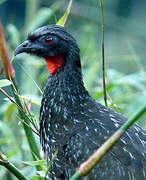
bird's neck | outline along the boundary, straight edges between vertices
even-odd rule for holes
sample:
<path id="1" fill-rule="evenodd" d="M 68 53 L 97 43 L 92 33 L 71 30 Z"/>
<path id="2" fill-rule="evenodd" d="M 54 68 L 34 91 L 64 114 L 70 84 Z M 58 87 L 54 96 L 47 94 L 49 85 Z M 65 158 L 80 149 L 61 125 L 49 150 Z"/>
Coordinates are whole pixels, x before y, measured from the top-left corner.
<path id="1" fill-rule="evenodd" d="M 64 66 L 65 62 L 64 57 L 62 55 L 58 55 L 56 56 L 50 56 L 45 58 L 46 64 L 47 64 L 48 72 L 53 75 L 54 74 L 58 72 L 60 68 L 62 68 Z"/>
<path id="2" fill-rule="evenodd" d="M 65 121 L 70 118 L 71 120 L 71 116 L 78 116 L 77 114 L 83 107 L 84 102 L 87 97 L 89 96 L 88 93 L 85 88 L 82 79 L 82 77 L 80 65 L 80 61 L 78 59 L 77 64 L 74 64 L 66 63 L 63 68 L 62 68 L 56 73 L 49 76 L 47 81 L 46 84 L 43 99 L 43 101 L 47 101 L 46 106 L 57 117 L 57 116 L 62 118 L 58 118 L 58 120 Z"/>
<path id="3" fill-rule="evenodd" d="M 49 139 L 48 145 L 52 148 L 50 149 L 47 147 L 43 146 L 47 156 L 56 149 L 56 145 L 59 146 L 63 146 L 70 137 L 75 133 L 79 131 L 84 127 L 84 122 L 83 124 L 84 119 L 80 117 L 84 114 L 84 108 L 87 101 L 86 101 L 89 97 L 88 93 L 84 87 L 82 79 L 81 71 L 80 67 L 75 65 L 75 67 L 69 64 L 65 64 L 63 68 L 59 68 L 61 69 L 56 73 L 49 76 L 47 80 L 42 101 L 41 111 L 40 118 L 40 130 L 42 145 Z M 48 139 L 43 139 L 44 135 L 45 136 L 44 132 L 48 135 Z"/>

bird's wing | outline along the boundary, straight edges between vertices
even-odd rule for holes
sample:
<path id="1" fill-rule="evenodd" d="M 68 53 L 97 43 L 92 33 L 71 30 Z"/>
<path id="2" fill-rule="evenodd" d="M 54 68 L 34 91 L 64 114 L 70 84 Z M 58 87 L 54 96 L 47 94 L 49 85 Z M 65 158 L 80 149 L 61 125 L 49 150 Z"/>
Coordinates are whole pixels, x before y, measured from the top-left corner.
<path id="1" fill-rule="evenodd" d="M 116 180 L 126 180 L 126 178 L 129 180 L 130 178 L 133 180 L 141 179 L 142 180 L 146 179 L 146 132 L 141 129 L 138 125 L 134 125 L 133 127 L 129 129 L 113 148 L 112 150 L 107 153 L 103 159 L 92 171 L 88 176 L 93 179 L 96 179 L 95 176 L 102 179 L 114 179 L 119 178 Z M 98 109 L 96 106 L 88 112 L 86 112 L 88 116 L 88 120 L 86 122 L 87 116 L 84 117 L 86 126 L 80 131 L 71 137 L 68 142 L 64 149 L 67 160 L 68 163 L 73 166 L 78 166 L 88 158 L 97 148 L 101 146 L 103 142 L 119 128 L 124 122 L 126 118 L 110 109 L 98 104 Z M 97 108 L 97 111 L 94 110 L 94 108 Z M 91 118 L 90 115 L 90 111 L 91 113 Z"/>

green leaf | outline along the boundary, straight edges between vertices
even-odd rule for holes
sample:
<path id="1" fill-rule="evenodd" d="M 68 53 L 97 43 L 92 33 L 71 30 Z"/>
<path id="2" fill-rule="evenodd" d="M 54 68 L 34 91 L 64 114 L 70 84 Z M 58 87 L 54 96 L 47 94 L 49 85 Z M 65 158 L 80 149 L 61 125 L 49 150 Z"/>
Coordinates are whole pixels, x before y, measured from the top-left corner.
<path id="1" fill-rule="evenodd" d="M 65 26 L 67 20 L 70 13 L 73 1 L 74 0 L 70 0 L 68 5 L 67 9 L 61 18 L 57 21 L 56 25 Z"/>
<path id="2" fill-rule="evenodd" d="M 4 116 L 4 122 L 6 122 L 6 123 L 10 121 L 11 121 L 13 113 L 14 113 L 16 109 L 16 105 L 11 103 L 10 104 L 9 103 L 5 109 Z M 11 117 L 11 118 L 10 119 L 10 117 Z"/>
<path id="3" fill-rule="evenodd" d="M 35 161 L 30 161 L 22 162 L 28 165 L 34 166 L 41 165 L 47 165 L 47 161 L 45 160 L 39 160 Z"/>
<path id="4" fill-rule="evenodd" d="M 4 80 L 0 80 L 0 88 L 11 85 L 12 83 L 12 82 L 6 79 L 2 79 Z"/>
<path id="5" fill-rule="evenodd" d="M 47 180 L 48 179 L 43 176 L 37 175 L 39 176 L 36 175 L 32 177 L 28 180 L 39 180 L 43 178 L 43 180 Z"/>
<path id="6" fill-rule="evenodd" d="M 46 160 L 38 160 L 34 161 L 26 161 L 24 162 L 23 160 L 23 163 L 28 165 L 31 166 L 36 166 L 37 168 L 37 166 L 41 167 L 42 171 L 40 171 L 45 173 L 43 174 L 46 174 L 47 168 L 46 167 L 48 164 Z"/>
<path id="7" fill-rule="evenodd" d="M 25 100 L 26 100 L 31 103 L 34 104 L 38 105 L 39 107 L 41 104 L 41 100 L 36 97 L 33 97 L 28 95 L 26 96 L 27 95 L 23 96 L 18 95 L 20 99 Z"/>

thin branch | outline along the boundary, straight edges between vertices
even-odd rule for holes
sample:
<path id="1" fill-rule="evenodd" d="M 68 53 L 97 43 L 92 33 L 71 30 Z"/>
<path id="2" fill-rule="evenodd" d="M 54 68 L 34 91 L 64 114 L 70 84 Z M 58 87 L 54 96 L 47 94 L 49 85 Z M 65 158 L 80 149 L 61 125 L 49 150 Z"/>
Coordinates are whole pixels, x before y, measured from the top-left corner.
<path id="1" fill-rule="evenodd" d="M 25 111 L 21 101 L 20 100 L 18 95 L 18 91 L 15 89 L 14 90 L 14 85 L 12 85 L 11 86 L 14 96 L 16 103 L 21 107 L 22 111 L 20 110 L 19 109 L 19 114 L 21 119 L 24 120 L 25 124 L 24 122 L 23 125 L 26 135 L 31 151 L 32 152 L 39 158 L 40 158 L 39 150 L 36 143 L 35 139 L 32 132 L 30 128 L 27 127 L 30 126 L 30 120 L 28 116 L 24 113 Z M 16 84 L 15 80 L 13 78 L 12 80 L 13 84 L 15 84 L 15 87 L 17 87 Z M 34 160 L 36 160 L 35 156 L 32 154 Z"/>
<path id="2" fill-rule="evenodd" d="M 11 63 L 10 64 L 10 60 L 9 57 L 6 43 L 3 29 L 1 24 L 1 20 L 0 22 L 0 59 L 2 60 L 3 70 L 4 74 L 5 72 L 5 76 L 6 78 L 13 77 L 15 76 L 15 72 L 13 67 Z"/>
<path id="3" fill-rule="evenodd" d="M 121 129 L 126 131 L 129 127 L 133 125 L 139 118 L 140 120 L 140 116 L 141 118 L 145 112 L 146 114 L 146 103 L 145 105 L 138 110 L 138 111 L 130 120 L 123 124 L 123 127 L 122 125 Z"/>
<path id="4" fill-rule="evenodd" d="M 31 131 L 37 135 L 39 138 L 39 133 L 32 128 L 32 127 L 19 117 L 20 120 L 22 124 L 24 123 L 27 127 L 31 129 Z"/>
<path id="5" fill-rule="evenodd" d="M 29 118 L 31 123 L 33 127 L 36 131 L 36 132 L 40 131 L 38 129 L 38 125 L 37 124 L 35 120 L 34 122 L 34 119 L 30 116 L 32 116 L 30 111 L 29 110 L 28 106 L 25 101 L 24 99 L 23 104 L 24 102 L 24 106 L 26 110 L 26 112 L 30 118 Z M 37 135 L 39 134 L 38 132 Z"/>
<path id="6" fill-rule="evenodd" d="M 20 67 L 24 72 L 30 79 L 31 81 L 32 79 L 32 81 L 41 94 L 43 94 L 43 90 L 41 89 L 37 83 L 33 78 L 26 70 L 23 66 L 22 64 L 21 66 L 21 64 L 17 62 L 17 65 L 20 66 Z"/>
<path id="7" fill-rule="evenodd" d="M 105 70 L 105 44 L 104 29 L 104 0 L 99 0 L 100 7 L 101 11 L 101 24 L 102 38 L 102 42 L 101 46 L 102 52 L 102 77 L 103 85 L 104 99 L 105 105 L 108 106 L 107 101 L 107 97 L 106 86 L 106 82 L 105 77 L 106 79 Z"/>
<path id="8" fill-rule="evenodd" d="M 5 96 L 13 103 L 17 106 L 19 105 L 5 92 L 2 88 L 0 88 L 0 92 Z"/>
<path id="9" fill-rule="evenodd" d="M 4 72 L 7 78 L 11 80 L 12 81 L 11 88 L 14 96 L 15 102 L 6 92 L 1 89 L 0 88 L 0 92 L 4 94 L 5 96 L 9 98 L 9 100 L 17 105 L 19 114 L 21 119 L 24 120 L 23 126 L 28 142 L 30 149 L 32 153 L 33 159 L 36 160 L 36 158 L 34 157 L 37 156 L 41 160 L 38 147 L 32 131 L 26 124 L 30 125 L 30 120 L 28 116 L 26 115 L 25 110 L 21 101 L 19 98 L 18 93 L 18 89 L 15 81 L 14 76 L 15 75 L 13 67 L 8 56 L 8 51 L 6 47 L 6 43 L 2 26 L 0 23 L 0 57 L 2 61 Z M 41 170 L 41 167 L 37 166 L 37 170 Z M 34 155 L 35 153 L 35 156 Z"/>
<path id="10" fill-rule="evenodd" d="M 13 103 L 15 104 L 20 111 L 23 111 L 23 113 L 27 116 L 21 107 L 5 92 L 2 88 L 0 88 L 0 92 L 5 96 Z M 30 119 L 29 119 L 32 125 L 34 126 L 35 130 L 28 124 L 23 121 L 25 120 L 21 120 L 21 122 L 25 123 L 35 134 L 39 136 L 38 129 L 37 125 L 35 124 L 32 118 Z M 31 116 L 30 112 L 28 111 L 30 110 L 27 110 L 29 114 L 29 116 Z"/>

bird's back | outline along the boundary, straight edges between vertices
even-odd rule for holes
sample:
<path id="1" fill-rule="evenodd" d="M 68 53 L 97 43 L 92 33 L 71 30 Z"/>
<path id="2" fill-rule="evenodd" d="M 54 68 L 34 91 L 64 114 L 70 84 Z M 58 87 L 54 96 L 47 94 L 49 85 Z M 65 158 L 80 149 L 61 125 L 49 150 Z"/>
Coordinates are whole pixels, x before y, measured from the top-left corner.
<path id="1" fill-rule="evenodd" d="M 142 180 L 146 179 L 146 132 L 142 130 L 139 126 L 135 125 L 130 128 L 112 149 L 106 155 L 103 159 L 91 172 L 85 179 L 118 180 Z M 88 114 L 88 119 L 86 122 L 86 127 L 77 133 L 76 135 L 72 136 L 70 141 L 69 141 L 67 153 L 69 158 L 70 163 L 76 164 L 76 167 L 85 160 L 111 135 L 123 124 L 126 119 L 121 115 L 116 113 L 112 110 L 105 107 L 98 103 L 94 106 L 90 106 L 90 111 Z M 91 111 L 91 118 L 89 115 Z M 92 103 L 93 105 L 93 101 L 91 99 Z M 96 112 L 94 111 L 96 107 Z M 74 149 L 74 151 L 71 150 Z M 69 152 L 70 149 L 70 154 Z"/>
<path id="2" fill-rule="evenodd" d="M 76 114 L 71 113 L 67 121 L 66 125 L 62 124 L 55 129 L 55 124 L 51 126 L 54 133 L 54 142 L 48 142 L 51 150 L 47 153 L 49 154 L 53 153 L 57 149 L 58 153 L 56 158 L 54 161 L 53 168 L 50 174 L 51 179 L 59 179 L 66 180 L 70 178 L 73 174 L 78 166 L 83 162 L 99 147 L 124 123 L 127 119 L 121 115 L 110 109 L 105 107 L 94 100 L 90 96 L 86 96 L 81 104 L 82 107 L 78 108 L 78 110 Z M 142 180 L 146 179 L 146 132 L 137 125 L 133 125 L 124 135 L 110 151 L 106 155 L 103 159 L 84 179 L 100 180 Z M 64 122 L 62 115 L 62 121 L 61 119 L 60 122 Z M 56 116 L 56 119 L 61 117 L 60 113 L 60 117 Z"/>
<path id="3" fill-rule="evenodd" d="M 111 150 L 106 155 L 100 163 L 90 172 L 88 176 L 83 179 L 114 180 L 142 180 L 146 179 L 146 132 L 141 129 L 138 125 L 135 125 L 127 131 L 124 135 Z M 126 119 L 121 115 L 117 113 L 112 110 L 105 107 L 91 99 L 87 104 L 88 108 L 87 109 L 85 104 L 86 113 L 85 113 L 83 118 L 85 121 L 85 127 L 71 137 L 66 146 L 65 150 L 67 162 L 74 172 L 74 169 L 78 166 L 84 161 L 111 135 L 123 124 Z M 70 173 L 66 180 L 72 175 Z"/>

